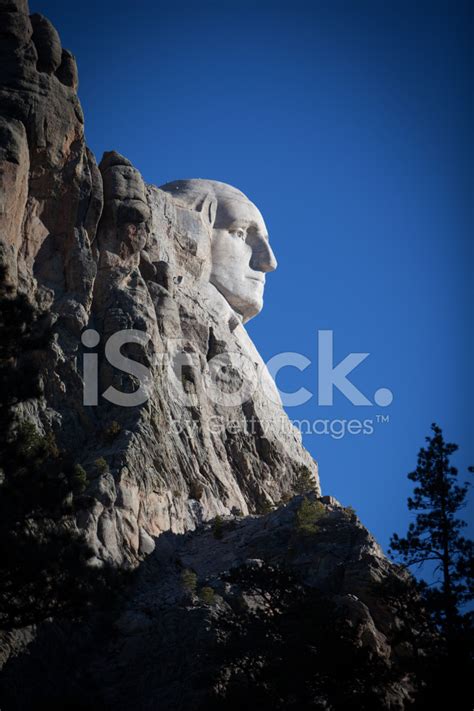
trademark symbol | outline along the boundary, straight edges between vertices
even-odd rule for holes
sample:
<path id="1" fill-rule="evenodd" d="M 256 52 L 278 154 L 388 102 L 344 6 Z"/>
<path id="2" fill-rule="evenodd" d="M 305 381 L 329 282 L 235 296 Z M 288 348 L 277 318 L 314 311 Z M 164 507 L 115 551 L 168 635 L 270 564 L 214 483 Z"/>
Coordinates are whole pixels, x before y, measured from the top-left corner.
<path id="1" fill-rule="evenodd" d="M 384 415 L 378 414 L 377 416 L 376 414 L 376 419 L 377 423 L 381 423 L 384 424 L 389 422 L 390 420 L 390 416 L 388 415 Z"/>

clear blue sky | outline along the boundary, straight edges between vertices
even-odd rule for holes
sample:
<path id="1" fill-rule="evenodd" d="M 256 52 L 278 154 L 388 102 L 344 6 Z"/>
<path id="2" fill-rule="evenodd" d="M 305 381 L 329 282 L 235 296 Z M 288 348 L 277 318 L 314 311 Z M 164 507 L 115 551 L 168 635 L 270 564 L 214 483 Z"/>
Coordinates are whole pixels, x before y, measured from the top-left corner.
<path id="1" fill-rule="evenodd" d="M 333 2 L 207 2 L 115 1 L 70 3 L 36 0 L 29 7 L 48 16 L 59 30 L 64 45 L 77 55 L 88 142 L 99 160 L 104 150 L 115 149 L 129 158 L 148 181 L 159 185 L 176 178 L 205 177 L 232 183 L 249 195 L 261 207 L 280 266 L 267 280 L 265 308 L 248 329 L 265 359 L 281 351 L 298 351 L 314 362 L 303 374 L 288 370 L 278 380 L 283 389 L 317 388 L 317 329 L 334 330 L 336 362 L 352 351 L 372 353 L 351 377 L 370 399 L 379 386 L 389 387 L 395 395 L 391 407 L 355 407 L 336 394 L 334 407 L 318 407 L 316 398 L 288 413 L 294 418 L 375 418 L 376 414 L 390 415 L 390 423 L 377 426 L 373 436 L 350 436 L 337 440 L 319 434 L 305 437 L 305 445 L 319 462 L 323 491 L 354 507 L 385 548 L 393 530 L 404 531 L 409 519 L 405 504 L 410 487 L 405 475 L 415 467 L 417 452 L 433 420 L 440 424 L 447 438 L 462 447 L 454 462 L 463 468 L 474 461 L 472 446 L 472 326 L 467 314 L 472 298 L 473 171 L 472 46 L 471 2 Z"/>

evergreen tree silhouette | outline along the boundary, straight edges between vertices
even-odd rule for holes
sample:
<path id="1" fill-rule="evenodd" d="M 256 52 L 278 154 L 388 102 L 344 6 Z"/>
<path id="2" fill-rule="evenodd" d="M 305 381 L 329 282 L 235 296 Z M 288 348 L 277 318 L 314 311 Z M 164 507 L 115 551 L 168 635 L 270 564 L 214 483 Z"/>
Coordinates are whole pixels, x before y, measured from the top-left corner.
<path id="1" fill-rule="evenodd" d="M 466 708 L 472 708 L 473 703 L 472 692 L 469 688 L 473 671 L 473 612 L 464 610 L 474 598 L 474 543 L 461 534 L 467 523 L 458 516 L 465 505 L 470 483 L 458 483 L 458 469 L 451 464 L 450 458 L 459 447 L 455 444 L 445 442 L 441 428 L 436 424 L 431 424 L 432 434 L 426 438 L 427 446 L 420 449 L 416 469 L 407 476 L 415 485 L 412 496 L 408 497 L 408 510 L 416 512 L 415 522 L 410 523 L 405 537 L 394 533 L 391 538 L 389 551 L 406 567 L 415 566 L 421 570 L 426 563 L 434 565 L 433 573 L 434 581 L 429 584 L 423 579 L 418 581 L 417 588 L 438 633 L 437 652 L 431 660 L 431 681 L 428 685 L 426 703 L 439 702 L 443 694 L 455 683 L 461 697 L 463 688 L 466 693 Z"/>

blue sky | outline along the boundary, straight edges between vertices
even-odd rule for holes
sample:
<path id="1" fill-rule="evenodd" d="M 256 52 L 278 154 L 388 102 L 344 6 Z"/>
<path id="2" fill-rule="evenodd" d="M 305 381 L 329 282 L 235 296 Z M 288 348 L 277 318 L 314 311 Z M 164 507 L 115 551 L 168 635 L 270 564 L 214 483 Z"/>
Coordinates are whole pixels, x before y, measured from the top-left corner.
<path id="1" fill-rule="evenodd" d="M 265 309 L 247 328 L 265 360 L 282 351 L 298 351 L 313 362 L 303 374 L 288 368 L 277 380 L 283 389 L 307 388 L 316 394 L 306 405 L 288 410 L 292 419 L 376 419 L 377 414 L 389 415 L 389 423 L 376 424 L 373 435 L 350 435 L 338 440 L 325 435 L 306 436 L 305 445 L 319 463 L 324 492 L 353 507 L 385 548 L 392 531 L 404 532 L 409 520 L 405 499 L 411 489 L 405 475 L 415 467 L 417 453 L 433 420 L 462 448 L 454 461 L 462 470 L 474 461 L 472 446 L 472 343 L 468 309 L 472 300 L 472 192 L 473 186 L 472 21 L 468 2 L 314 2 L 195 2 L 127 1 L 70 3 L 34 0 L 30 9 L 47 15 L 59 30 L 63 44 L 77 56 L 88 143 L 99 159 L 103 151 L 114 149 L 128 157 L 148 181 L 159 185 L 176 178 L 203 177 L 235 184 L 257 203 L 266 220 L 279 267 L 267 280 Z M 371 401 L 377 388 L 390 387 L 395 397 L 390 407 L 355 407 L 337 392 L 332 408 L 317 405 L 317 331 L 333 329 L 336 363 L 350 352 L 371 353 L 350 377 Z"/>

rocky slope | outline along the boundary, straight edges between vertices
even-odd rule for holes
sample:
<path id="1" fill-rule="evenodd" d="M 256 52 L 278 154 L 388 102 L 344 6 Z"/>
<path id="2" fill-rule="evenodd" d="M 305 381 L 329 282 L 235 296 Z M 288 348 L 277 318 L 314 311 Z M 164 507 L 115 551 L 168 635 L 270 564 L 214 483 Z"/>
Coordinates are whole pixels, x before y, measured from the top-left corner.
<path id="1" fill-rule="evenodd" d="M 251 703 L 263 709 L 403 709 L 410 706 L 416 686 L 413 659 L 416 634 L 384 591 L 388 586 L 402 591 L 408 580 L 386 560 L 374 539 L 351 512 L 329 497 L 317 498 L 314 494 L 295 498 L 290 503 L 265 516 L 231 517 L 180 536 L 169 532 L 159 537 L 155 550 L 142 565 L 122 604 L 106 620 L 102 617 L 76 626 L 53 622 L 17 641 L 17 649 L 4 668 L 0 694 L 6 709 L 41 708 L 76 708 L 166 710 L 238 708 Z M 28 678 L 28 684 L 18 684 L 20 678 Z"/>
<path id="2" fill-rule="evenodd" d="M 56 29 L 41 15 L 28 16 L 27 0 L 0 0 L 0 260 L 13 293 L 24 293 L 47 314 L 54 331 L 53 345 L 35 354 L 35 365 L 42 375 L 43 395 L 18 407 L 43 432 L 50 432 L 88 473 L 88 487 L 76 512 L 75 526 L 85 533 L 94 553 L 92 564 L 139 567 L 117 610 L 96 610 L 88 620 L 76 624 L 58 620 L 0 636 L 1 709 L 42 708 L 186 709 L 235 707 L 256 697 L 262 708 L 406 708 L 415 682 L 406 661 L 415 657 L 415 647 L 399 642 L 403 624 L 394 605 L 382 600 L 376 590 L 385 581 L 404 586 L 408 581 L 385 559 L 376 542 L 353 514 L 328 497 L 320 498 L 317 467 L 285 415 L 272 382 L 240 319 L 209 281 L 212 205 L 205 201 L 191 205 L 169 190 L 147 185 L 129 161 L 113 151 L 105 154 L 99 166 L 86 146 L 74 56 L 62 48 Z M 112 366 L 105 354 L 107 338 L 127 328 L 145 334 L 143 341 L 126 345 L 122 352 L 148 368 L 147 398 L 133 407 L 121 407 L 100 396 L 110 387 L 130 393 L 137 389 L 134 377 Z M 205 385 L 215 357 L 230 352 L 240 358 L 241 368 L 230 362 L 214 376 L 222 391 L 231 393 L 255 377 L 258 385 L 247 398 L 230 406 L 209 398 Z M 84 404 L 85 362 L 96 353 L 98 404 Z M 306 498 L 295 497 L 303 479 L 314 492 Z M 342 658 L 341 690 L 333 672 Z"/>

